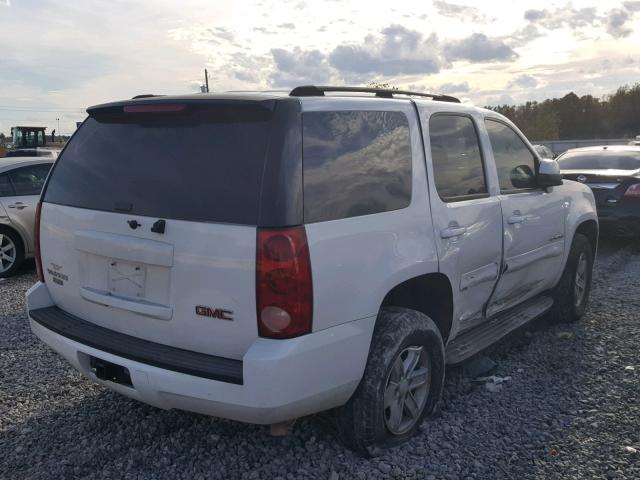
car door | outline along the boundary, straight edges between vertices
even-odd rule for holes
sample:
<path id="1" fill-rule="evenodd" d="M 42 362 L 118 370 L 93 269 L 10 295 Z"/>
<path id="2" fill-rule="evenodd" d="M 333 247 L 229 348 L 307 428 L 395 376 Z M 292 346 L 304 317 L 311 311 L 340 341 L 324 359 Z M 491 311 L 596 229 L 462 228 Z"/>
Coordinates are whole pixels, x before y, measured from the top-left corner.
<path id="1" fill-rule="evenodd" d="M 520 303 L 552 287 L 560 268 L 564 247 L 565 214 L 566 208 L 565 200 L 557 189 L 544 189 L 536 187 L 537 158 L 523 137 L 510 125 L 497 118 L 485 118 L 485 124 L 497 171 L 504 228 L 504 259 L 501 276 L 487 309 L 487 315 L 490 316 Z"/>
<path id="2" fill-rule="evenodd" d="M 484 308 L 497 281 L 502 251 L 502 220 L 499 199 L 489 193 L 485 164 L 480 144 L 476 122 L 472 116 L 460 113 L 436 113 L 429 116 L 423 109 L 420 116 L 425 127 L 425 144 L 432 160 L 427 162 L 431 207 L 439 260 L 439 270 L 449 278 L 453 290 L 454 304 L 452 335 L 477 325 L 484 320 Z"/>
<path id="3" fill-rule="evenodd" d="M 19 167 L 4 173 L 14 191 L 0 197 L 0 201 L 13 227 L 17 229 L 21 235 L 26 240 L 25 253 L 33 253 L 33 239 L 35 212 L 41 191 L 52 164 L 46 163 Z"/>

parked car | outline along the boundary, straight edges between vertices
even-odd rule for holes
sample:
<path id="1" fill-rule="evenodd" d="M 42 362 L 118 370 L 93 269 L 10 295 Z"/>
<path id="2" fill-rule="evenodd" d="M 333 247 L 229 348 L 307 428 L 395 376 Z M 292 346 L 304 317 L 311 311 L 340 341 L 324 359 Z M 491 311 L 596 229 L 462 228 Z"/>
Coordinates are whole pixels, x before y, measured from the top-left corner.
<path id="1" fill-rule="evenodd" d="M 634 140 L 632 140 L 627 144 L 629 145 L 636 146 L 640 146 L 640 135 L 637 135 Z"/>
<path id="2" fill-rule="evenodd" d="M 598 232 L 594 198 L 588 186 L 562 180 L 556 161 L 539 159 L 522 133 L 499 113 L 462 104 L 453 97 L 387 90 L 338 87 L 298 87 L 288 94 L 213 94 L 142 98 L 90 107 L 88 118 L 68 143 L 45 185 L 39 216 L 38 282 L 27 294 L 29 320 L 34 333 L 87 377 L 122 394 L 162 408 L 176 408 L 247 422 L 278 425 L 311 413 L 333 408 L 340 436 L 347 445 L 369 456 L 409 438 L 441 399 L 446 364 L 460 363 L 535 317 L 546 313 L 563 322 L 581 318 L 587 305 Z"/>
<path id="3" fill-rule="evenodd" d="M 55 159 L 59 155 L 60 149 L 40 148 L 26 148 L 24 149 L 20 149 L 10 150 L 6 153 L 5 158 L 14 157 L 40 157 L 51 158 Z"/>
<path id="4" fill-rule="evenodd" d="M 551 149 L 544 145 L 533 145 L 533 148 L 540 158 L 545 159 L 553 159 L 557 156 L 551 151 Z"/>
<path id="5" fill-rule="evenodd" d="M 620 235 L 636 235 L 640 233 L 640 146 L 606 146 L 588 147 L 569 150 L 560 156 L 558 160 L 564 178 L 575 180 L 587 184 L 593 191 L 597 202 L 598 214 L 603 231 Z"/>
<path id="6" fill-rule="evenodd" d="M 35 248 L 34 239 L 34 225 L 36 208 L 41 190 L 54 160 L 39 158 L 20 157 L 0 160 L 0 278 L 8 277 L 14 274 L 20 267 L 25 258 L 33 257 Z"/>

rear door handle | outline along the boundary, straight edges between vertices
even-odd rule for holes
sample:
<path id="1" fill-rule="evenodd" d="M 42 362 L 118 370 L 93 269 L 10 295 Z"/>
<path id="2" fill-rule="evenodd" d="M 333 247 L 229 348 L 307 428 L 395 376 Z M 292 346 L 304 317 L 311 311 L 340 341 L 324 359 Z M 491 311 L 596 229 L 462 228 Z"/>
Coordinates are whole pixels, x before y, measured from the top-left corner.
<path id="1" fill-rule="evenodd" d="M 508 218 L 508 223 L 511 224 L 517 224 L 522 223 L 524 222 L 526 217 L 521 215 L 513 215 Z"/>
<path id="2" fill-rule="evenodd" d="M 441 230 L 441 238 L 445 239 L 448 238 L 456 237 L 462 235 L 467 232 L 467 227 L 457 227 L 453 226 Z"/>
<path id="3" fill-rule="evenodd" d="M 16 203 L 8 205 L 8 208 L 23 209 L 29 206 L 29 205 L 22 202 L 16 202 Z"/>

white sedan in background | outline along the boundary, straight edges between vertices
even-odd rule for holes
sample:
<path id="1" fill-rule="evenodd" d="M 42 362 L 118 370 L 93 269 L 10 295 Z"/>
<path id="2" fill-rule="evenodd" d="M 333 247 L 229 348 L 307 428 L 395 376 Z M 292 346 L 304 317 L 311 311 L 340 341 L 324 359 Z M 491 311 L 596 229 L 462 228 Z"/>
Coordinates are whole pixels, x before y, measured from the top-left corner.
<path id="1" fill-rule="evenodd" d="M 35 211 L 43 185 L 54 162 L 54 158 L 38 157 L 13 157 L 0 159 L 0 278 L 8 277 L 14 274 L 20 267 L 25 258 L 33 257 L 34 251 L 34 233 Z"/>

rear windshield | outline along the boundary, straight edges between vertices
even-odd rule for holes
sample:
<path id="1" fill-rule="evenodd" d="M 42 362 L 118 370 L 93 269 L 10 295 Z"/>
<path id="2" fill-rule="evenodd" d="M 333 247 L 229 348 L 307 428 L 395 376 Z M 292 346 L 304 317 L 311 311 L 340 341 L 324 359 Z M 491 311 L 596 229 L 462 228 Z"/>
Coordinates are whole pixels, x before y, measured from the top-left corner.
<path id="1" fill-rule="evenodd" d="M 569 152 L 558 158 L 561 169 L 569 170 L 574 169 L 604 169 L 635 170 L 640 169 L 640 152 L 608 151 L 604 150 L 596 152 Z"/>
<path id="2" fill-rule="evenodd" d="M 271 110 L 261 105 L 221 105 L 189 106 L 187 110 L 176 113 L 122 113 L 122 107 L 91 115 L 70 141 L 54 169 L 46 189 L 44 201 L 68 206 L 162 218 L 257 225 L 259 191 L 269 133 Z"/>

